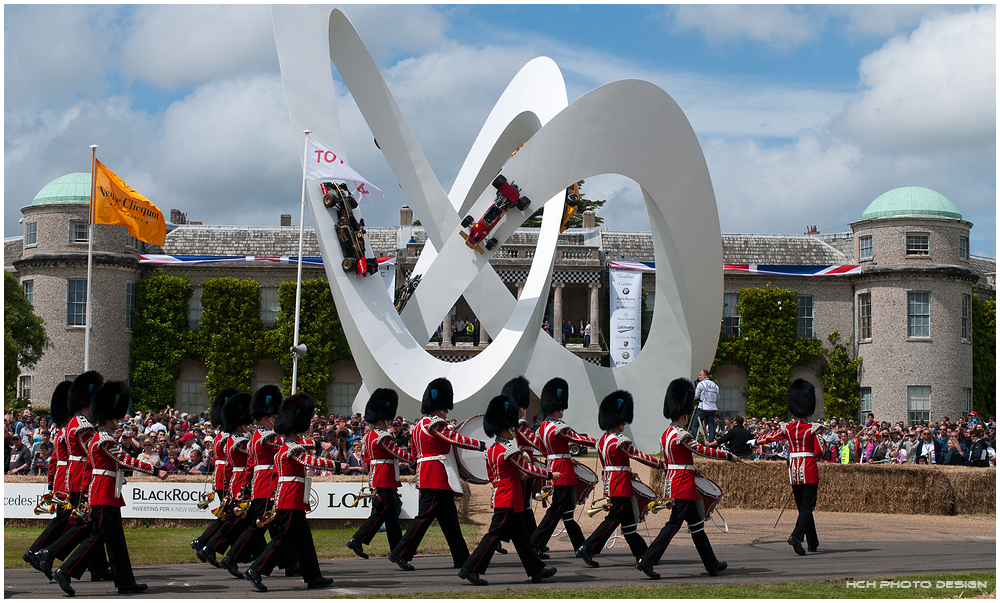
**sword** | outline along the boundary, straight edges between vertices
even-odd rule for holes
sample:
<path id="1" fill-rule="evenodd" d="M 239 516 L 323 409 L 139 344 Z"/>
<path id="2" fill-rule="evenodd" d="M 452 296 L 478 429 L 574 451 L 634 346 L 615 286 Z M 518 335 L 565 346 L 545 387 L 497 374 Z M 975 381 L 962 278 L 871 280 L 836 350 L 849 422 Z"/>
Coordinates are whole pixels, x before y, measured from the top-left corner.
<path id="1" fill-rule="evenodd" d="M 773 529 L 776 529 L 779 521 L 780 523 L 781 515 L 782 517 L 784 511 L 793 497 L 794 493 L 791 493 L 785 504 L 782 509 L 776 522 Z"/>

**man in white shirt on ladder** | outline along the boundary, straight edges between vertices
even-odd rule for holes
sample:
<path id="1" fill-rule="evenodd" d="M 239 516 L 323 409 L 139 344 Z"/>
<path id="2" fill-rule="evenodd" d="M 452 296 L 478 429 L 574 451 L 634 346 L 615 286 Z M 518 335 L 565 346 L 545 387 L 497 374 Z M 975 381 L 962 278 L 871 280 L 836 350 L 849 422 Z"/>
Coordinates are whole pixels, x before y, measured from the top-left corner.
<path id="1" fill-rule="evenodd" d="M 719 387 L 709 379 L 709 373 L 707 369 L 702 369 L 699 374 L 699 380 L 695 389 L 695 399 L 697 403 L 692 431 L 696 434 L 696 439 L 700 434 L 706 442 L 715 441 L 716 427 L 715 420 L 718 408 L 717 403 L 719 396 Z M 702 435 L 702 427 L 707 428 L 707 435 Z"/>

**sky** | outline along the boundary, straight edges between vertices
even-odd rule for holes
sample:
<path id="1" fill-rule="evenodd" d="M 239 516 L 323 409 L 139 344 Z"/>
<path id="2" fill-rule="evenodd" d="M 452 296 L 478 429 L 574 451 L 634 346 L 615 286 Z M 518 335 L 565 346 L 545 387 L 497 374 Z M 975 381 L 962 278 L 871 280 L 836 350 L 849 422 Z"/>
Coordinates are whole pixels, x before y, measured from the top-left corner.
<path id="1" fill-rule="evenodd" d="M 653 82 L 676 100 L 698 135 L 714 185 L 722 233 L 802 234 L 813 224 L 823 233 L 848 232 L 874 198 L 899 186 L 924 186 L 945 195 L 972 224 L 971 252 L 996 258 L 996 15 L 994 6 L 950 5 L 419 5 L 397 5 L 346 5 L 345 10 L 366 44 L 443 187 L 448 190 L 489 112 L 516 72 L 534 56 L 550 56 L 564 73 L 570 102 L 604 84 L 629 77 Z M 20 236 L 21 211 L 45 184 L 66 173 L 90 171 L 90 144 L 99 144 L 98 158 L 165 212 L 174 207 L 205 224 L 277 226 L 283 212 L 298 220 L 301 190 L 300 132 L 293 128 L 285 102 L 268 5 L 4 5 L 4 236 Z M 384 200 L 362 207 L 368 226 L 396 226 L 405 198 L 350 95 L 334 70 L 339 114 L 351 166 L 387 193 Z M 585 197 L 608 200 L 601 214 L 611 230 L 649 230 L 639 185 L 622 177 L 596 176 L 584 184 Z"/>

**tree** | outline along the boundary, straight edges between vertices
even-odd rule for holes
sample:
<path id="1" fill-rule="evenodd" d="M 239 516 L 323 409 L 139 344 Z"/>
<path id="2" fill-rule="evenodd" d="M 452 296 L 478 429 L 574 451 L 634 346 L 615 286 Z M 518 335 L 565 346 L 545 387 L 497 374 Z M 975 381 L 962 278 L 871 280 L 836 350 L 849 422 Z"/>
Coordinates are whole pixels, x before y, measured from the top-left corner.
<path id="1" fill-rule="evenodd" d="M 21 367 L 33 368 L 41 358 L 46 348 L 53 347 L 46 333 L 43 319 L 34 314 L 32 306 L 24 294 L 22 286 L 11 272 L 4 271 L 4 294 L 5 300 L 4 323 L 5 336 L 4 355 L 5 406 L 10 407 L 17 403 L 17 383 Z"/>
<path id="2" fill-rule="evenodd" d="M 973 408 L 985 417 L 996 416 L 996 300 L 992 299 L 981 300 L 977 294 L 972 296 L 973 346 Z"/>
<path id="3" fill-rule="evenodd" d="M 836 331 L 827 337 L 831 347 L 823 351 L 826 362 L 819 372 L 824 384 L 824 418 L 845 417 L 857 417 L 860 406 L 860 384 L 858 380 L 858 371 L 862 361 L 860 358 L 851 358 L 850 347 L 853 337 L 841 344 L 840 333 Z"/>
<path id="4" fill-rule="evenodd" d="M 130 347 L 130 378 L 135 408 L 139 410 L 164 410 L 175 403 L 176 396 L 176 381 L 180 376 L 182 359 L 191 355 L 194 339 L 187 323 L 187 307 L 194 288 L 185 278 L 173 276 L 158 272 L 139 281 L 136 291 L 137 307 L 132 316 L 133 337 Z"/>
<path id="5" fill-rule="evenodd" d="M 596 213 L 606 202 L 606 200 L 594 200 L 586 199 L 584 194 L 583 187 L 585 181 L 582 180 L 577 183 L 580 188 L 580 193 L 581 199 L 574 213 L 567 222 L 568 228 L 582 228 L 583 212 L 587 210 L 592 210 Z M 525 227 L 541 227 L 543 207 L 540 207 L 521 225 Z M 599 227 L 603 222 L 603 218 L 599 216 L 595 216 L 595 224 Z M 537 200 L 532 199 L 534 204 Z"/>

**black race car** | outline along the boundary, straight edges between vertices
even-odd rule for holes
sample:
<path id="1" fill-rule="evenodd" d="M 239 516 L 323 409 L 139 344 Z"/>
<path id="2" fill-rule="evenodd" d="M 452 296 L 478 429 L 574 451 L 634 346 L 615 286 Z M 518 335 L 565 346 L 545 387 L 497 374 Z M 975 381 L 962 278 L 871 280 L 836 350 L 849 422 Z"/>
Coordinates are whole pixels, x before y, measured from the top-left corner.
<path id="1" fill-rule="evenodd" d="M 345 272 L 355 271 L 359 275 L 365 276 L 377 273 L 378 269 L 378 262 L 376 257 L 366 258 L 364 237 L 365 231 L 364 219 L 357 220 L 353 210 L 359 206 L 345 183 L 336 184 L 329 182 L 324 182 L 319 185 L 324 196 L 323 201 L 325 207 L 336 210 L 338 218 L 335 227 L 335 231 L 340 242 L 344 257 L 342 267 Z"/>

